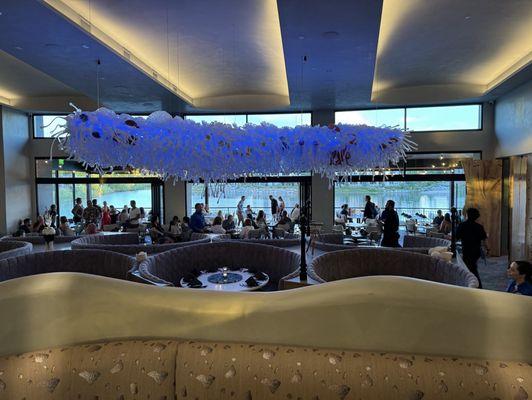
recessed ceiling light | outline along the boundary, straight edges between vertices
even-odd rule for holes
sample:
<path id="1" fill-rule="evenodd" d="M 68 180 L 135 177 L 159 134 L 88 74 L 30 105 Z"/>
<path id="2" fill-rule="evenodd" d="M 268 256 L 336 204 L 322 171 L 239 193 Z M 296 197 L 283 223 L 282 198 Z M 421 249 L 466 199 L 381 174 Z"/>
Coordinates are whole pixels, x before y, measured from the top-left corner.
<path id="1" fill-rule="evenodd" d="M 339 35 L 340 34 L 336 31 L 326 31 L 328 32 L 324 32 L 322 35 L 324 38 L 331 39 L 337 38 Z"/>
<path id="2" fill-rule="evenodd" d="M 304 40 L 305 38 L 305 36 L 303 35 L 299 35 L 298 38 L 300 40 Z"/>
<path id="3" fill-rule="evenodd" d="M 22 47 L 18 46 L 15 46 L 15 49 L 20 50 L 22 50 Z"/>
<path id="4" fill-rule="evenodd" d="M 83 44 L 81 47 L 85 49 L 89 49 L 91 47 L 89 45 Z"/>
<path id="5" fill-rule="evenodd" d="M 470 20 L 471 18 L 471 16 L 467 15 L 469 16 L 465 16 L 464 19 L 466 20 Z"/>

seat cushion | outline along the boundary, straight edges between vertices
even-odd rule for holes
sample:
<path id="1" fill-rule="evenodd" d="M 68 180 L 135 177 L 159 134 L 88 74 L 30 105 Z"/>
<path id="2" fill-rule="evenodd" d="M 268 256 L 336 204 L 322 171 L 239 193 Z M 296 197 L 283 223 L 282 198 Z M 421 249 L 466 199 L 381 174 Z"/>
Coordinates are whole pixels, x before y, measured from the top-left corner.
<path id="1" fill-rule="evenodd" d="M 525 394 L 531 392 L 532 367 L 528 364 L 465 359 L 369 352 L 362 352 L 266 345 L 196 342 L 191 341 L 179 343 L 176 371 L 176 399 L 299 399 L 404 399 L 409 400 L 434 399 L 526 399 Z"/>
<path id="2" fill-rule="evenodd" d="M 53 349 L 15 356 L 0 358 L 0 399 L 97 399 L 174 399 L 176 341 L 125 341 L 118 342 L 100 343 Z"/>

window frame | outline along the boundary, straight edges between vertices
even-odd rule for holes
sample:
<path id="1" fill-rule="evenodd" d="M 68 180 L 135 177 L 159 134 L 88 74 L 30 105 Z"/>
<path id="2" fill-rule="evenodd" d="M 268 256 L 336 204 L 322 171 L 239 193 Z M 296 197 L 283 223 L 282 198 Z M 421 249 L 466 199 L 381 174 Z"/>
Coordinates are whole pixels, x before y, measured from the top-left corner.
<path id="1" fill-rule="evenodd" d="M 423 105 L 425 104 L 416 105 L 390 106 L 380 107 L 370 107 L 355 109 L 334 109 L 335 124 L 339 123 L 336 118 L 336 112 L 355 111 L 373 111 L 395 109 L 403 109 L 404 113 L 403 120 L 403 129 L 406 130 L 407 126 L 407 110 L 413 108 L 428 108 L 439 107 L 470 106 L 475 105 L 480 107 L 479 114 L 479 128 L 471 129 L 445 130 L 429 130 L 409 131 L 415 134 L 421 133 L 454 132 L 478 132 L 483 131 L 484 123 L 484 103 L 474 103 L 441 104 Z"/>

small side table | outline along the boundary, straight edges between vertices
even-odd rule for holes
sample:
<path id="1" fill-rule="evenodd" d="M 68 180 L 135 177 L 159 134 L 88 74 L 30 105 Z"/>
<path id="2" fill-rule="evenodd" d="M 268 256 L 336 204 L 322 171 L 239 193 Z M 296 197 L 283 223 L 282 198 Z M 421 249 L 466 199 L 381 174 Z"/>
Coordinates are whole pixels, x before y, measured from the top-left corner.
<path id="1" fill-rule="evenodd" d="M 294 289 L 319 284 L 322 282 L 319 282 L 313 279 L 309 276 L 307 276 L 307 280 L 302 281 L 299 276 L 296 277 L 280 281 L 282 282 L 280 290 L 285 290 Z"/>

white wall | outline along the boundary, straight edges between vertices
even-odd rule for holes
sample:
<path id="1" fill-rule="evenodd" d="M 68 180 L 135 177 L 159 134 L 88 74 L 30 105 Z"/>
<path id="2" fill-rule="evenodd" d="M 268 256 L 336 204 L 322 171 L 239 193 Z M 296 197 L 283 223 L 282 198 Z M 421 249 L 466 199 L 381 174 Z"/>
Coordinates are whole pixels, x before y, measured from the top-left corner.
<path id="1" fill-rule="evenodd" d="M 0 151 L 1 155 L 0 166 L 0 233 L 12 233 L 18 226 L 19 220 L 28 217 L 32 217 L 34 199 L 33 194 L 32 166 L 29 148 L 29 141 L 30 135 L 28 119 L 26 114 L 7 107 L 2 107 L 0 113 Z"/>
<path id="2" fill-rule="evenodd" d="M 497 99 L 495 106 L 495 128 L 496 142 L 495 157 L 506 157 L 514 155 L 520 155 L 532 153 L 532 81 L 529 82 L 515 89 L 509 93 Z"/>

